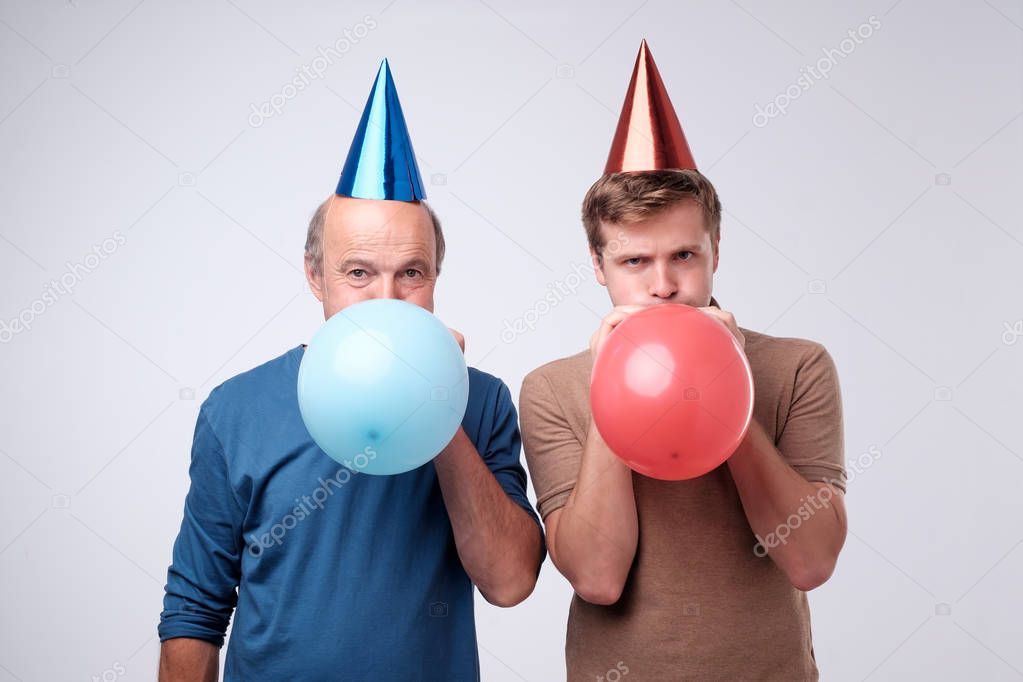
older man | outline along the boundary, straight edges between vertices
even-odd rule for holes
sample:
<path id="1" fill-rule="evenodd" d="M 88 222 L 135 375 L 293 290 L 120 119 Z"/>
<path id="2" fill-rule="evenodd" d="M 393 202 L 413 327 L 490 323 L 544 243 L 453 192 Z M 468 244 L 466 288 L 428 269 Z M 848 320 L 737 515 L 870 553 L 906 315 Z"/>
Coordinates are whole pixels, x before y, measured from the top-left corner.
<path id="1" fill-rule="evenodd" d="M 835 366 L 824 347 L 810 340 L 774 337 L 739 327 L 710 294 L 719 260 L 721 206 L 713 185 L 695 167 L 688 145 L 651 56 L 643 43 L 604 176 L 594 183 L 583 202 L 583 219 L 597 278 L 615 306 L 591 337 L 589 350 L 542 366 L 524 378 L 520 403 L 525 452 L 547 531 L 551 559 L 576 589 L 568 618 L 566 657 L 569 680 L 617 679 L 658 680 L 817 680 L 806 592 L 830 578 L 846 534 L 841 399 Z M 648 305 L 686 303 L 721 321 L 745 350 L 755 383 L 754 419 L 743 442 L 726 463 L 700 478 L 664 482 L 634 473 L 611 451 L 591 419 L 589 396 L 592 363 L 611 332 L 625 318 Z"/>
<path id="2" fill-rule="evenodd" d="M 479 679 L 472 585 L 492 604 L 511 607 L 531 594 L 544 554 L 543 535 L 526 496 L 515 409 L 507 386 L 496 378 L 470 367 L 468 405 L 460 430 L 433 462 L 398 476 L 372 476 L 342 468 L 314 444 L 300 417 L 296 385 L 303 344 L 215 388 L 201 408 L 195 432 L 184 518 L 174 549 L 159 630 L 162 646 L 160 680 L 217 679 L 218 653 L 233 609 L 236 615 L 225 663 L 225 679 L 378 680 Z M 424 202 L 421 180 L 386 59 L 377 77 L 336 192 L 317 209 L 308 230 L 305 259 L 306 276 L 327 318 L 351 304 L 374 298 L 398 298 L 431 310 L 445 245 L 440 223 Z"/>

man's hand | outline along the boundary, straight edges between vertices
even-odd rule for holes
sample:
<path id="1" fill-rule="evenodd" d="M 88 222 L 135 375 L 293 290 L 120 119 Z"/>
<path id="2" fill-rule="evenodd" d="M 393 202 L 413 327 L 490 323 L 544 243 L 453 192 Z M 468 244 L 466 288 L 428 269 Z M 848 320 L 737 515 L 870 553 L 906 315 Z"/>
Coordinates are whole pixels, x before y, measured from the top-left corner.
<path id="1" fill-rule="evenodd" d="M 595 360 L 607 337 L 615 327 L 623 321 L 628 316 L 646 307 L 641 305 L 623 305 L 616 306 L 605 316 L 597 330 L 591 335 L 590 344 L 591 357 Z"/>
<path id="2" fill-rule="evenodd" d="M 450 332 L 457 342 L 464 355 L 465 349 L 465 340 L 463 335 L 458 331 L 449 327 Z"/>
<path id="3" fill-rule="evenodd" d="M 734 315 L 731 312 L 722 310 L 713 306 L 697 308 L 702 312 L 714 318 L 724 325 L 738 342 L 741 349 L 745 350 L 745 337 L 738 328 Z"/>

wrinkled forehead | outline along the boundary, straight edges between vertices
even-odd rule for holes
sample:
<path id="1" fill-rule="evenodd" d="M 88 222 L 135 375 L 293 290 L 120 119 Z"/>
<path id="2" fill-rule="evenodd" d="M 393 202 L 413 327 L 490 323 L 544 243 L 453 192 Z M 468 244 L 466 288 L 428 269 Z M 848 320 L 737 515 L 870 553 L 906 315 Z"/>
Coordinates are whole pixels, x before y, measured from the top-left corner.
<path id="1" fill-rule="evenodd" d="M 385 257 L 391 255 L 421 252 L 433 261 L 435 249 L 435 238 L 433 225 L 426 207 L 420 203 L 380 200 L 355 199 L 335 196 L 330 199 L 324 226 L 325 254 L 327 258 L 338 258 L 349 252 L 355 251 Z"/>

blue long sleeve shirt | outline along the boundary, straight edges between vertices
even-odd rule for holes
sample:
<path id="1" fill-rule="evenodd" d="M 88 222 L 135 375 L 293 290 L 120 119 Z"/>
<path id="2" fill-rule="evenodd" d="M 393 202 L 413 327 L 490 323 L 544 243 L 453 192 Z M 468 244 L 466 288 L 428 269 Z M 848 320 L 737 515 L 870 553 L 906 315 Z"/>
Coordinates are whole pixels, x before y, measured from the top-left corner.
<path id="1" fill-rule="evenodd" d="M 460 562 L 433 463 L 393 477 L 357 473 L 330 459 L 312 440 L 301 419 L 297 398 L 297 374 L 304 349 L 302 345 L 215 388 L 201 407 L 195 430 L 183 520 L 175 543 L 158 631 L 161 641 L 177 637 L 199 638 L 221 647 L 233 611 L 234 620 L 223 672 L 227 680 L 474 680 L 479 678 L 472 586 Z M 507 386 L 497 378 L 470 367 L 468 408 L 461 424 L 505 493 L 540 525 L 526 496 L 516 412 Z"/>

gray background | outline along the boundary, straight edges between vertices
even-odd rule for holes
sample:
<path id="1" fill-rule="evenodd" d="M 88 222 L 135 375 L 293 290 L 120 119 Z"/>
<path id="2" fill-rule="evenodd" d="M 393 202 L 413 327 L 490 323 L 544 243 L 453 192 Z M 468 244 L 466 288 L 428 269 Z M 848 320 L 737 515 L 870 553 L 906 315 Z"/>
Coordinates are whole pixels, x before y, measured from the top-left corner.
<path id="1" fill-rule="evenodd" d="M 180 522 L 192 432 L 199 404 L 216 384 L 309 339 L 323 318 L 299 271 L 306 223 L 317 202 L 332 191 L 379 60 L 389 56 L 433 205 L 444 220 L 450 251 L 438 290 L 437 314 L 466 335 L 468 361 L 505 379 L 516 396 L 524 373 L 543 362 L 581 350 L 609 302 L 590 274 L 553 308 L 537 307 L 551 285 L 574 283 L 587 258 L 577 211 L 583 192 L 601 172 L 641 36 L 648 38 L 700 165 L 718 187 L 726 210 L 715 294 L 745 328 L 822 341 L 837 361 L 844 395 L 847 457 L 858 465 L 847 496 L 852 528 L 834 578 L 810 595 L 818 662 L 827 680 L 1016 679 L 1023 677 L 1022 575 L 1023 393 L 1023 232 L 1019 199 L 1023 145 L 1023 8 L 1018 1 L 813 3 L 632 1 L 612 6 L 467 0 L 428 7 L 412 2 L 126 1 L 0 2 L 0 181 L 0 321 L 27 318 L 32 328 L 2 337 L 0 455 L 0 680 L 153 679 L 159 648 L 155 633 L 171 546 Z M 548 562 L 532 598 L 510 611 L 478 603 L 478 633 L 485 680 L 541 680 L 562 678 L 564 632 L 570 588 Z M 375 27 L 271 117 L 254 127 L 251 112 L 368 15 Z M 873 15 L 881 26 L 764 126 L 752 116 Z M 48 284 L 84 261 L 72 291 L 43 300 Z M 508 341 L 504 324 L 522 316 L 535 328 Z"/>

